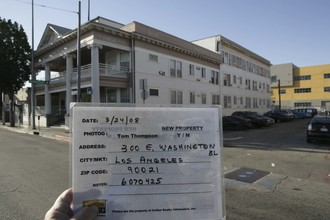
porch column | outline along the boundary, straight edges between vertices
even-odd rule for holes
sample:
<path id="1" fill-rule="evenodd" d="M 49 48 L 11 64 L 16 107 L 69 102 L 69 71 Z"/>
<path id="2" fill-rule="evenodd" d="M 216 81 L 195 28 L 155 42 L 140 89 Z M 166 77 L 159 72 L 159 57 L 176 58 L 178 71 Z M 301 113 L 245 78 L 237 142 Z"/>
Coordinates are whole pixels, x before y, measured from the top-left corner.
<path id="1" fill-rule="evenodd" d="M 49 90 L 50 73 L 50 65 L 46 63 L 45 66 L 45 82 L 46 80 L 45 87 L 45 115 L 47 116 L 51 114 L 52 113 L 51 110 L 51 96 Z"/>
<path id="2" fill-rule="evenodd" d="M 66 116 L 69 117 L 70 115 L 70 104 L 72 100 L 72 89 L 71 84 L 73 68 L 73 56 L 70 54 L 66 54 L 65 59 L 66 57 Z"/>
<path id="3" fill-rule="evenodd" d="M 91 50 L 91 73 L 92 97 L 92 102 L 96 102 L 96 103 L 100 102 L 100 82 L 99 77 L 100 79 L 99 62 L 99 49 L 103 47 L 100 45 L 94 44 L 90 46 Z"/>

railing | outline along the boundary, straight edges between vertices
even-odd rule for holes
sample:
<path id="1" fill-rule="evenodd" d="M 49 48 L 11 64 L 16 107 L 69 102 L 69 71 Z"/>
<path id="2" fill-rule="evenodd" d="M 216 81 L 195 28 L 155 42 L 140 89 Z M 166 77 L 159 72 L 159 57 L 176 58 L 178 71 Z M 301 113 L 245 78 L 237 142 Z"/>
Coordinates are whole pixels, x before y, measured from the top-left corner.
<path id="1" fill-rule="evenodd" d="M 108 76 L 126 78 L 128 77 L 128 72 L 130 70 L 126 67 L 122 66 L 118 67 L 114 65 L 99 63 L 99 68 L 100 76 Z M 91 64 L 89 64 L 81 66 L 81 78 L 91 77 L 91 72 L 92 66 Z M 64 71 L 59 73 L 57 77 L 51 78 L 51 83 L 66 81 L 66 71 Z M 74 68 L 73 71 L 72 75 L 72 79 L 76 79 L 77 77 L 77 68 Z"/>

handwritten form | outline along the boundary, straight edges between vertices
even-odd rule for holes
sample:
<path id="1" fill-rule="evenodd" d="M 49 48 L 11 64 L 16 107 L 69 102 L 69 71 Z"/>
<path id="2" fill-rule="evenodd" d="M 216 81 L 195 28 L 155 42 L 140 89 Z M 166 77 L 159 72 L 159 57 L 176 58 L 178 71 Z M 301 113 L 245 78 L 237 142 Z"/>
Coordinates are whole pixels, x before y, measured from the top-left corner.
<path id="1" fill-rule="evenodd" d="M 186 220 L 199 219 L 208 220 L 222 219 L 224 215 L 223 210 L 222 192 L 223 190 L 221 168 L 221 134 L 219 128 L 219 108 L 178 108 L 156 107 L 94 107 L 74 106 L 72 110 L 72 181 L 74 192 L 74 209 L 77 210 L 83 206 L 96 206 L 100 209 L 98 219 L 125 220 L 168 220 L 175 219 Z"/>

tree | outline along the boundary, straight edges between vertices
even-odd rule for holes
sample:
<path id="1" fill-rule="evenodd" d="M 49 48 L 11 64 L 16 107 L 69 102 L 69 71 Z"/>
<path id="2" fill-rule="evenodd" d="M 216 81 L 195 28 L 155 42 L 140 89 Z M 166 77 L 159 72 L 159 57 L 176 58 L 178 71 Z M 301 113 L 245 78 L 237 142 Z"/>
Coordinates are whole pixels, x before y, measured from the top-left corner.
<path id="1" fill-rule="evenodd" d="M 24 31 L 23 27 L 16 22 L 13 23 L 11 20 L 2 19 L 0 16 L 0 94 L 4 93 L 9 96 L 12 104 L 10 108 L 13 116 L 14 106 L 14 95 L 17 91 L 23 87 L 25 82 L 29 79 L 31 72 L 30 68 L 31 48 L 28 42 L 26 33 Z M 11 126 L 14 126 L 14 121 L 11 117 Z"/>

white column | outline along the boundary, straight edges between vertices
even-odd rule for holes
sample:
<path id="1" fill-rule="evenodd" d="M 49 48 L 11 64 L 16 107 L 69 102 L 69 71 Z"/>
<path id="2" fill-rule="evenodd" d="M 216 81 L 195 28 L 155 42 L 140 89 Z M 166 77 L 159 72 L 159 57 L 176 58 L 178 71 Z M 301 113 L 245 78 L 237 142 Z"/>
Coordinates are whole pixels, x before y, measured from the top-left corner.
<path id="1" fill-rule="evenodd" d="M 99 49 L 101 46 L 94 44 L 90 46 L 91 50 L 91 75 L 92 93 L 92 102 L 96 102 L 96 103 L 100 102 L 100 82 L 99 77 L 100 79 L 99 62 Z"/>
<path id="2" fill-rule="evenodd" d="M 71 84 L 73 68 L 73 58 L 71 54 L 68 54 L 65 56 L 66 60 L 66 116 L 69 117 L 70 115 L 70 104 L 72 100 L 72 88 Z"/>
<path id="3" fill-rule="evenodd" d="M 45 85 L 45 114 L 46 116 L 51 114 L 51 96 L 49 90 L 49 86 L 47 82 Z M 50 81 L 50 68 L 49 64 L 46 63 L 45 66 L 45 81 L 48 82 Z"/>

